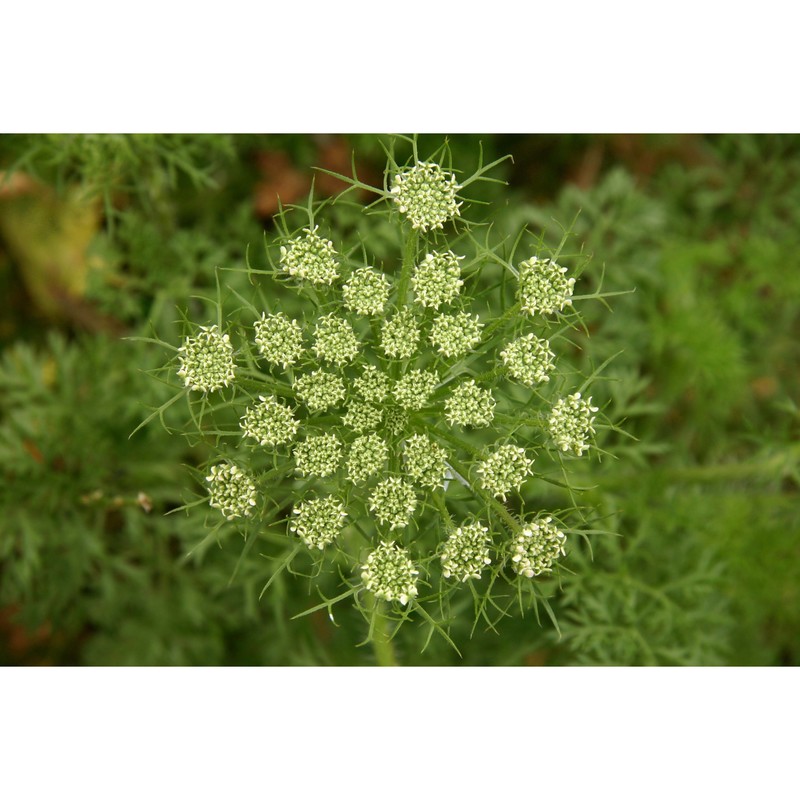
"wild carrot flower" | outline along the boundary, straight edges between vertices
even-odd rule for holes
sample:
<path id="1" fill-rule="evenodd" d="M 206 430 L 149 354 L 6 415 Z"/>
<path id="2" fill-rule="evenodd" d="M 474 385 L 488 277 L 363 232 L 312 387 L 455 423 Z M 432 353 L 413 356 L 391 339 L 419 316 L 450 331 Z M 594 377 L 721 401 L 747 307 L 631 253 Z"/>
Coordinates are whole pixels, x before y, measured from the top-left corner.
<path id="1" fill-rule="evenodd" d="M 344 527 L 347 516 L 343 503 L 332 495 L 305 500 L 293 509 L 294 517 L 290 523 L 290 531 L 297 534 L 308 548 L 322 550 L 334 541 Z"/>
<path id="2" fill-rule="evenodd" d="M 256 489 L 252 478 L 249 474 L 230 462 L 211 466 L 210 473 L 206 478 L 210 497 L 209 504 L 218 510 L 229 520 L 239 517 L 251 515 L 252 510 L 256 505 Z"/>
<path id="3" fill-rule="evenodd" d="M 220 333 L 217 324 L 209 327 L 201 326 L 197 335 L 193 337 L 187 337 L 178 352 L 180 365 L 177 375 L 183 379 L 186 387 L 192 390 L 207 393 L 229 386 L 235 378 L 236 368 L 234 361 L 234 352 L 229 335 Z"/>
<path id="4" fill-rule="evenodd" d="M 487 528 L 478 522 L 472 522 L 457 528 L 450 533 L 442 549 L 441 558 L 444 578 L 452 577 L 459 581 L 464 582 L 470 579 L 480 579 L 482 570 L 492 562 L 489 546 L 492 541 Z"/>
<path id="5" fill-rule="evenodd" d="M 565 398 L 560 398 L 553 407 L 549 419 L 549 429 L 555 443 L 563 452 L 572 451 L 579 457 L 590 448 L 588 441 L 595 433 L 593 423 L 595 418 L 593 414 L 598 411 L 597 407 L 591 405 L 592 397 L 587 400 L 582 399 L 581 393 L 577 392 Z"/>
<path id="6" fill-rule="evenodd" d="M 331 284 L 338 278 L 339 270 L 337 255 L 332 242 L 319 236 L 314 228 L 304 230 L 305 236 L 294 239 L 280 249 L 282 269 L 291 276 L 310 281 L 314 284 Z"/>
<path id="7" fill-rule="evenodd" d="M 457 191 L 461 188 L 456 181 L 455 175 L 444 171 L 438 164 L 419 162 L 410 168 L 402 171 L 395 176 L 391 191 L 395 201 L 401 213 L 407 216 L 413 227 L 425 231 L 437 228 L 442 228 L 444 223 L 458 215 L 461 203 L 456 200 Z"/>
<path id="8" fill-rule="evenodd" d="M 548 516 L 529 523 L 522 528 L 515 539 L 512 550 L 512 568 L 519 574 L 529 578 L 552 571 L 552 565 L 557 558 L 565 554 L 564 546 L 566 541 L 566 535 L 552 523 L 552 518 Z"/>
<path id="9" fill-rule="evenodd" d="M 519 267 L 519 299 L 523 310 L 532 316 L 538 314 L 549 315 L 562 310 L 566 306 L 572 305 L 572 296 L 575 278 L 565 278 L 566 268 L 549 259 L 542 260 L 535 257 L 521 263 Z"/>
<path id="10" fill-rule="evenodd" d="M 419 573 L 410 559 L 406 550 L 393 542 L 383 542 L 371 552 L 362 568 L 361 577 L 365 587 L 378 598 L 390 601 L 396 600 L 405 605 L 418 594 L 416 583 L 416 577 Z"/>

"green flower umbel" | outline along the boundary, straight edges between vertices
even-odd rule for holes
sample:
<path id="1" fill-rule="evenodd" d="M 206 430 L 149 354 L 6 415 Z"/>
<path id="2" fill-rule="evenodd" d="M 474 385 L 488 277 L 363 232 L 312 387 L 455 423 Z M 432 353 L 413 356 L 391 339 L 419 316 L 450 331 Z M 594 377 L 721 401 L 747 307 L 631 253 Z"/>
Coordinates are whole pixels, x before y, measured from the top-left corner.
<path id="1" fill-rule="evenodd" d="M 303 354 L 303 335 L 301 327 L 296 319 L 291 319 L 283 313 L 269 314 L 262 313 L 261 319 L 256 321 L 254 340 L 259 352 L 269 363 L 280 366 L 286 369 L 296 363 Z"/>
<path id="2" fill-rule="evenodd" d="M 348 479 L 355 484 L 363 483 L 372 476 L 381 473 L 384 469 L 385 463 L 389 456 L 388 444 L 375 433 L 371 433 L 358 438 L 351 444 L 347 461 L 347 471 Z"/>
<path id="3" fill-rule="evenodd" d="M 519 276 L 518 297 L 522 310 L 533 316 L 537 314 L 548 315 L 561 310 L 566 306 L 572 305 L 572 296 L 575 278 L 565 278 L 566 268 L 549 259 L 541 260 L 535 257 L 523 262 L 519 265 Z"/>
<path id="4" fill-rule="evenodd" d="M 461 272 L 458 261 L 464 257 L 459 257 L 450 251 L 442 253 L 429 253 L 415 269 L 412 279 L 412 286 L 418 303 L 425 307 L 436 309 L 442 304 L 452 302 L 458 295 L 463 282 L 460 276 Z"/>
<path id="5" fill-rule="evenodd" d="M 368 557 L 362 568 L 361 577 L 366 589 L 371 592 L 378 598 L 391 601 L 396 600 L 404 605 L 417 595 L 416 577 L 419 573 L 410 559 L 406 550 L 391 542 L 382 542 Z"/>
<path id="6" fill-rule="evenodd" d="M 512 377 L 526 386 L 533 387 L 540 383 L 550 381 L 548 373 L 555 368 L 554 362 L 555 356 L 549 347 L 549 342 L 539 338 L 532 333 L 520 337 L 509 343 L 500 355 L 503 362 Z"/>
<path id="7" fill-rule="evenodd" d="M 336 252 L 332 242 L 317 235 L 316 228 L 304 230 L 305 236 L 293 239 L 287 245 L 280 248 L 282 269 L 291 276 L 310 281 L 315 284 L 331 284 L 337 279 L 339 272 Z"/>
<path id="8" fill-rule="evenodd" d="M 459 581 L 464 582 L 472 578 L 480 579 L 482 571 L 491 561 L 489 546 L 491 540 L 486 527 L 477 522 L 473 522 L 457 528 L 449 535 L 442 549 L 441 558 L 444 578 L 452 577 Z"/>
<path id="9" fill-rule="evenodd" d="M 236 366 L 234 362 L 234 351 L 228 334 L 221 334 L 217 326 L 213 325 L 209 327 L 201 326 L 196 337 L 187 337 L 178 351 L 180 367 L 177 373 L 184 381 L 186 387 L 194 391 L 212 392 L 228 386 L 235 378 Z"/>
<path id="10" fill-rule="evenodd" d="M 549 420 L 549 426 L 550 432 L 557 446 L 564 452 L 572 451 L 576 456 L 580 456 L 591 447 L 587 441 L 596 433 L 593 424 L 598 408 L 591 405 L 591 397 L 587 400 L 581 399 L 581 392 L 565 397 L 558 400 L 552 410 Z"/>
<path id="11" fill-rule="evenodd" d="M 405 442 L 404 455 L 405 472 L 415 483 L 428 488 L 435 489 L 443 486 L 447 470 L 447 461 L 448 453 L 443 447 L 423 434 L 414 434 Z"/>
<path id="12" fill-rule="evenodd" d="M 382 314 L 387 303 L 390 291 L 390 285 L 386 276 L 370 268 L 360 268 L 354 272 L 343 288 L 343 299 L 346 307 L 357 314 L 365 316 L 373 316 Z"/>
<path id="13" fill-rule="evenodd" d="M 251 476 L 234 464 L 225 463 L 211 466 L 210 473 L 206 478 L 210 497 L 209 504 L 220 511 L 228 520 L 244 516 L 250 516 L 252 509 L 256 504 L 256 488 Z"/>
<path id="14" fill-rule="evenodd" d="M 305 441 L 298 443 L 294 449 L 294 457 L 297 469 L 303 476 L 325 477 L 334 473 L 337 469 L 342 458 L 342 444 L 334 434 L 322 434 L 308 437 Z"/>
<path id="15" fill-rule="evenodd" d="M 491 423 L 494 417 L 495 401 L 490 390 L 479 387 L 474 380 L 470 379 L 457 386 L 445 400 L 445 413 L 447 421 L 452 425 L 479 427 L 486 427 Z"/>
<path id="16" fill-rule="evenodd" d="M 398 477 L 391 476 L 377 484 L 370 497 L 370 510 L 374 513 L 381 524 L 388 524 L 390 530 L 407 525 L 417 506 L 417 498 L 413 487 Z"/>
<path id="17" fill-rule="evenodd" d="M 351 325 L 345 320 L 334 314 L 329 314 L 319 319 L 315 329 L 315 340 L 314 349 L 318 357 L 326 361 L 340 366 L 349 363 L 355 359 L 360 349 L 358 340 Z"/>
<path id="18" fill-rule="evenodd" d="M 295 517 L 289 524 L 290 531 L 297 534 L 309 549 L 317 549 L 322 550 L 334 541 L 344 527 L 347 516 L 343 503 L 336 498 L 331 496 L 302 501 L 293 511 Z"/>
<path id="19" fill-rule="evenodd" d="M 552 524 L 552 518 L 548 516 L 525 525 L 515 539 L 512 549 L 512 566 L 515 572 L 526 577 L 531 578 L 541 574 L 551 572 L 553 563 L 558 557 L 565 554 L 564 546 L 566 541 L 566 535 Z"/>
<path id="20" fill-rule="evenodd" d="M 333 406 L 338 406 L 344 401 L 346 394 L 344 382 L 338 375 L 322 370 L 316 370 L 310 373 L 305 374 L 297 378 L 294 383 L 294 390 L 297 396 L 307 407 L 312 412 L 317 412 Z"/>
<path id="21" fill-rule="evenodd" d="M 461 203 L 456 201 L 457 191 L 461 188 L 456 182 L 455 175 L 444 171 L 435 163 L 418 162 L 414 166 L 399 173 L 395 176 L 391 191 L 400 212 L 408 218 L 414 228 L 423 231 L 442 228 L 444 223 L 458 215 Z"/>
<path id="22" fill-rule="evenodd" d="M 272 447 L 287 443 L 293 439 L 297 432 L 299 424 L 291 409 L 279 401 L 273 396 L 259 396 L 259 402 L 248 408 L 241 420 L 240 425 L 245 435 L 254 439 L 262 446 Z"/>
<path id="23" fill-rule="evenodd" d="M 533 461 L 527 458 L 524 449 L 514 445 L 507 444 L 499 447 L 485 458 L 480 464 L 477 471 L 481 478 L 482 486 L 493 495 L 505 501 L 507 493 L 513 490 L 518 490 L 530 472 Z"/>

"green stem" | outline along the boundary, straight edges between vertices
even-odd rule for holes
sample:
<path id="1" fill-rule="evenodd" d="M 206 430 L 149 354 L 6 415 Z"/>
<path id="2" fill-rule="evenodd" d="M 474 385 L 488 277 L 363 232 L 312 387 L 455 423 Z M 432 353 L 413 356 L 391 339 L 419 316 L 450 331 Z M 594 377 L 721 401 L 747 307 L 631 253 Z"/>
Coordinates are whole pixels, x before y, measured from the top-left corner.
<path id="1" fill-rule="evenodd" d="M 494 332 L 503 327 L 514 317 L 518 316 L 522 307 L 519 302 L 518 302 L 508 308 L 503 315 L 487 326 L 483 333 L 484 340 L 490 339 Z"/>
<path id="2" fill-rule="evenodd" d="M 372 646 L 378 666 L 398 666 L 393 646 L 388 629 L 388 621 L 381 608 L 380 604 L 371 593 L 365 592 L 365 602 L 367 609 L 373 614 L 372 631 Z"/>
<path id="3" fill-rule="evenodd" d="M 411 232 L 406 240 L 404 248 L 402 265 L 397 297 L 398 307 L 406 304 L 409 284 L 410 283 L 411 273 L 416 261 L 419 234 L 416 229 L 412 229 Z"/>

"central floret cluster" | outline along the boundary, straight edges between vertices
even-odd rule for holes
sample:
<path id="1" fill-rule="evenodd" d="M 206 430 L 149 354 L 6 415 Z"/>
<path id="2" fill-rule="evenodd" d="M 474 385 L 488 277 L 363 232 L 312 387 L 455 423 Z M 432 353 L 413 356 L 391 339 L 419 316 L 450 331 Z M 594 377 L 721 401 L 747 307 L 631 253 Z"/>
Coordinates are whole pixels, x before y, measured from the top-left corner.
<path id="1" fill-rule="evenodd" d="M 462 256 L 420 236 L 460 214 L 455 177 L 432 163 L 419 163 L 396 173 L 389 198 L 411 224 L 403 223 L 405 256 L 396 269 L 363 265 L 378 262 L 365 246 L 342 248 L 342 255 L 310 225 L 282 243 L 275 276 L 312 300 L 302 314 L 261 312 L 241 340 L 241 366 L 228 334 L 211 325 L 186 338 L 178 353 L 179 372 L 187 391 L 208 394 L 233 385 L 235 399 L 218 405 L 237 409 L 241 443 L 206 476 L 210 505 L 228 519 L 265 517 L 281 501 L 268 495 L 277 480 L 286 480 L 295 498 L 287 531 L 309 549 L 355 559 L 362 587 L 379 599 L 407 604 L 418 596 L 417 577 L 423 569 L 427 586 L 435 566 L 450 585 L 480 579 L 488 571 L 518 580 L 547 573 L 565 552 L 566 535 L 542 515 L 527 523 L 517 501 L 506 507 L 507 498 L 538 477 L 542 462 L 563 464 L 565 451 L 581 457 L 590 447 L 597 408 L 576 393 L 549 401 L 540 393 L 556 374 L 556 356 L 542 332 L 545 318 L 571 305 L 574 282 L 554 261 L 534 257 L 504 271 L 503 280 L 517 273 L 517 307 L 493 319 L 485 285 L 476 279 L 474 297 L 469 296 L 472 275 L 462 276 Z M 455 490 L 470 508 L 454 520 L 447 505 Z M 249 458 L 260 467 L 249 472 L 235 465 Z M 532 332 L 531 316 L 542 325 Z M 359 263 L 348 260 L 358 251 Z"/>

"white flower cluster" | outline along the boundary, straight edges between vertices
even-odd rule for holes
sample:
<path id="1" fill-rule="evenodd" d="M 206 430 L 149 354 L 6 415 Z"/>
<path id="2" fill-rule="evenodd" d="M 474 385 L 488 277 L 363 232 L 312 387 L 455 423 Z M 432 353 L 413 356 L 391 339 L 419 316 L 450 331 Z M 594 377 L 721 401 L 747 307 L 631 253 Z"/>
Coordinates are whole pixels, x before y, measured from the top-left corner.
<path id="1" fill-rule="evenodd" d="M 531 332 L 514 340 L 500 353 L 501 359 L 511 375 L 522 384 L 531 387 L 550 380 L 548 373 L 555 368 L 554 362 L 555 356 L 550 349 L 548 341 L 541 339 Z"/>
<path id="2" fill-rule="evenodd" d="M 357 432 L 362 433 L 378 426 L 382 419 L 383 413 L 381 409 L 369 403 L 357 401 L 354 401 L 349 405 L 346 413 L 342 419 L 343 424 L 351 428 Z"/>
<path id="3" fill-rule="evenodd" d="M 378 598 L 390 601 L 396 600 L 405 606 L 412 598 L 417 596 L 416 577 L 419 573 L 409 557 L 408 551 L 392 542 L 382 542 L 375 550 L 371 552 L 362 568 L 361 577 L 366 589 Z"/>
<path id="4" fill-rule="evenodd" d="M 287 245 L 280 248 L 282 269 L 290 275 L 317 284 L 332 284 L 337 278 L 339 274 L 337 255 L 332 242 L 319 236 L 316 228 L 304 230 L 305 236 L 291 240 Z"/>
<path id="5" fill-rule="evenodd" d="M 304 501 L 293 509 L 294 518 L 289 524 L 290 531 L 297 534 L 309 549 L 317 549 L 322 550 L 334 541 L 344 527 L 347 516 L 343 503 L 333 496 L 328 496 Z"/>
<path id="6" fill-rule="evenodd" d="M 493 421 L 496 403 L 490 390 L 479 387 L 474 380 L 470 379 L 456 386 L 445 400 L 445 414 L 448 424 L 477 427 L 486 427 Z"/>
<path id="7" fill-rule="evenodd" d="M 572 296 L 575 278 L 565 278 L 566 268 L 549 259 L 542 260 L 534 257 L 519 264 L 519 283 L 518 296 L 522 310 L 533 316 L 537 314 L 548 315 L 561 310 L 566 306 L 572 305 Z"/>
<path id="8" fill-rule="evenodd" d="M 374 512 L 380 523 L 389 525 L 390 530 L 407 525 L 417 506 L 417 499 L 415 491 L 410 484 L 395 476 L 390 476 L 377 484 L 370 497 L 370 510 Z"/>
<path id="9" fill-rule="evenodd" d="M 436 372 L 425 370 L 415 369 L 409 371 L 395 383 L 392 392 L 394 398 L 399 405 L 408 410 L 418 410 L 423 408 L 439 382 L 439 378 Z"/>
<path id="10" fill-rule="evenodd" d="M 443 485 L 447 469 L 447 450 L 424 434 L 414 434 L 405 442 L 404 455 L 405 470 L 411 479 L 423 486 L 433 489 L 439 488 Z"/>
<path id="11" fill-rule="evenodd" d="M 389 449 L 387 444 L 377 433 L 370 433 L 354 440 L 350 447 L 347 462 L 347 474 L 350 481 L 355 484 L 360 484 L 382 471 L 389 456 Z"/>
<path id="12" fill-rule="evenodd" d="M 598 411 L 598 407 L 592 405 L 592 398 L 582 399 L 580 391 L 572 395 L 559 399 L 554 406 L 549 417 L 549 430 L 557 446 L 564 452 L 573 451 L 576 456 L 580 456 L 591 447 L 587 440 L 595 434 L 593 414 Z"/>
<path id="13" fill-rule="evenodd" d="M 398 224 L 405 238 L 402 261 L 395 266 L 379 246 L 369 254 L 370 237 L 364 237 L 358 267 L 352 264 L 357 232 L 338 255 L 332 242 L 319 236 L 313 222 L 280 248 L 280 271 L 294 278 L 334 289 L 291 286 L 314 302 L 294 318 L 283 312 L 264 313 L 253 323 L 251 347 L 242 349 L 241 386 L 230 402 L 215 404 L 227 420 L 237 413 L 244 444 L 240 453 L 261 466 L 264 491 L 273 475 L 283 475 L 298 494 L 287 530 L 311 550 L 336 549 L 337 567 L 358 556 L 344 532 L 350 519 L 355 532 L 380 542 L 360 565 L 363 587 L 378 598 L 407 604 L 416 596 L 419 571 L 431 567 L 452 584 L 477 580 L 491 571 L 493 581 L 509 578 L 508 563 L 521 580 L 552 572 L 554 562 L 565 553 L 566 536 L 547 515 L 525 522 L 523 501 L 501 506 L 532 475 L 537 435 L 521 438 L 542 425 L 560 450 L 580 456 L 590 448 L 597 408 L 576 393 L 558 400 L 542 416 L 540 385 L 549 383 L 556 364 L 550 341 L 519 329 L 537 325 L 518 311 L 531 316 L 555 315 L 571 305 L 575 281 L 553 260 L 534 257 L 519 264 L 516 306 L 506 310 L 512 290 L 505 281 L 514 269 L 506 263 L 503 283 L 479 272 L 484 262 L 496 269 L 506 246 L 466 235 L 456 241 L 471 253 L 462 276 L 461 257 L 442 245 L 443 233 L 420 236 L 405 223 Z M 391 190 L 392 200 L 417 232 L 437 231 L 459 214 L 456 177 L 435 164 L 422 162 L 396 174 Z M 207 393 L 229 386 L 237 376 L 234 346 L 216 325 L 202 328 L 179 349 L 179 376 L 190 389 Z M 226 461 L 212 467 L 206 479 L 210 505 L 229 520 L 256 515 L 258 500 L 254 475 Z M 482 506 L 492 531 L 479 520 L 480 510 L 456 527 L 448 504 Z M 382 537 L 404 528 L 410 551 Z M 536 458 L 564 461 L 552 447 Z M 235 431 L 209 426 L 217 435 L 239 434 Z M 381 264 L 386 257 L 387 273 L 365 264 Z M 267 375 L 252 363 L 269 364 Z M 396 211 L 388 215 L 398 225 Z"/>
<path id="14" fill-rule="evenodd" d="M 210 473 L 206 478 L 210 497 L 209 504 L 220 511 L 228 520 L 244 516 L 250 516 L 252 508 L 256 506 L 256 490 L 254 482 L 250 474 L 230 462 L 211 466 Z"/>
<path id="15" fill-rule="evenodd" d="M 372 403 L 382 403 L 386 398 L 389 392 L 389 377 L 386 373 L 379 371 L 377 367 L 373 365 L 368 365 L 364 369 L 360 376 L 356 378 L 353 384 L 354 391 L 358 394 L 365 400 Z"/>
<path id="16" fill-rule="evenodd" d="M 381 346 L 386 355 L 395 359 L 409 359 L 416 351 L 420 336 L 420 332 L 412 312 L 408 308 L 404 308 L 385 322 L 382 329 Z"/>
<path id="17" fill-rule="evenodd" d="M 418 303 L 427 308 L 437 309 L 443 304 L 452 302 L 458 295 L 463 283 L 459 261 L 463 259 L 450 251 L 442 253 L 428 253 L 420 264 L 416 265 L 412 280 L 412 286 Z"/>
<path id="18" fill-rule="evenodd" d="M 477 316 L 473 317 L 465 312 L 460 312 L 454 315 L 443 314 L 436 317 L 433 321 L 429 337 L 431 343 L 438 348 L 438 352 L 448 358 L 460 358 L 464 356 L 480 341 L 482 325 Z"/>
<path id="19" fill-rule="evenodd" d="M 201 326 L 197 335 L 193 337 L 187 337 L 178 351 L 179 357 L 179 369 L 177 373 L 184 381 L 185 386 L 192 390 L 206 393 L 215 391 L 228 386 L 235 379 L 236 367 L 234 360 L 234 351 L 229 335 L 220 333 L 217 324 L 209 327 Z"/>
<path id="20" fill-rule="evenodd" d="M 360 268 L 354 272 L 348 281 L 343 287 L 343 299 L 346 307 L 357 314 L 365 316 L 373 316 L 382 314 L 388 301 L 390 290 L 389 281 L 385 275 L 370 268 Z"/>
<path id="21" fill-rule="evenodd" d="M 260 354 L 271 364 L 279 365 L 285 369 L 295 364 L 303 354 L 303 335 L 301 327 L 296 319 L 291 319 L 282 312 L 275 314 L 262 313 L 261 318 L 255 322 L 255 333 L 254 340 Z"/>
<path id="22" fill-rule="evenodd" d="M 455 529 L 451 532 L 442 548 L 441 559 L 444 578 L 452 577 L 459 581 L 464 582 L 472 578 L 480 579 L 482 571 L 491 561 L 489 546 L 491 539 L 487 528 L 478 522 L 471 522 Z"/>
<path id="23" fill-rule="evenodd" d="M 476 470 L 481 477 L 482 486 L 493 495 L 505 500 L 508 492 L 520 488 L 523 482 L 529 474 L 533 461 L 527 457 L 523 448 L 509 444 L 500 446 L 483 460 Z"/>
<path id="24" fill-rule="evenodd" d="M 525 524 L 515 539 L 512 550 L 512 567 L 516 573 L 531 578 L 541 574 L 551 572 L 553 563 L 558 557 L 565 554 L 566 535 L 552 523 L 550 516 Z"/>
<path id="25" fill-rule="evenodd" d="M 422 231 L 442 228 L 444 223 L 458 215 L 461 204 L 455 199 L 459 188 L 454 174 L 446 172 L 438 165 L 433 163 L 419 162 L 412 167 L 396 174 L 391 189 L 394 199 L 401 213 L 407 216 L 413 227 Z"/>
<path id="26" fill-rule="evenodd" d="M 352 362 L 358 354 L 360 349 L 359 343 L 351 324 L 335 314 L 328 314 L 318 320 L 315 330 L 315 340 L 314 349 L 316 354 L 320 359 L 340 366 Z"/>
<path id="27" fill-rule="evenodd" d="M 322 370 L 316 370 L 300 376 L 294 382 L 294 390 L 297 396 L 307 407 L 312 413 L 342 404 L 346 396 L 346 389 L 343 381 L 338 375 Z"/>
<path id="28" fill-rule="evenodd" d="M 259 396 L 259 402 L 248 408 L 241 420 L 240 425 L 245 435 L 254 439 L 262 446 L 274 447 L 290 442 L 295 436 L 299 426 L 299 421 L 295 418 L 291 409 L 279 401 L 273 396 Z"/>
<path id="29" fill-rule="evenodd" d="M 294 449 L 294 457 L 297 470 L 304 476 L 326 477 L 336 472 L 343 456 L 343 449 L 342 444 L 334 434 L 321 434 L 308 436 L 305 440 L 297 444 Z"/>

